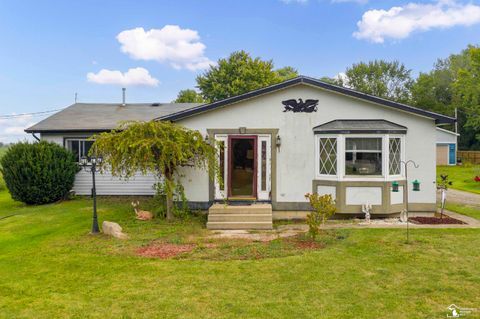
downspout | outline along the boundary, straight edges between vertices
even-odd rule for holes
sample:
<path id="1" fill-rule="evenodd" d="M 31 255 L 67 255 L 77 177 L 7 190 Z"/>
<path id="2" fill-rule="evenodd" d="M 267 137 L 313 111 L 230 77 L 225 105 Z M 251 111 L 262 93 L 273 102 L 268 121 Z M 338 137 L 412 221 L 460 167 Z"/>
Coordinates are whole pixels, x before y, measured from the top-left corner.
<path id="1" fill-rule="evenodd" d="M 35 135 L 35 133 L 31 132 L 33 133 L 31 133 L 34 138 L 38 141 L 40 141 L 40 138 Z"/>

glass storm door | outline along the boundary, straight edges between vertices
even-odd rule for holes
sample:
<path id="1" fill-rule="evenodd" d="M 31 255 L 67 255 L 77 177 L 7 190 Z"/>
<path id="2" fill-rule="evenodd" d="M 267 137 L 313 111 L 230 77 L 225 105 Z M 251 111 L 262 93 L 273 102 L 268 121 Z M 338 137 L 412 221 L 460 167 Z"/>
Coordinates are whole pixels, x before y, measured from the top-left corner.
<path id="1" fill-rule="evenodd" d="M 223 184 L 217 179 L 215 181 L 215 200 L 221 200 L 229 197 L 238 198 L 251 198 L 261 200 L 270 200 L 271 180 L 271 136 L 266 134 L 262 135 L 238 135 L 216 134 L 215 139 L 217 143 L 217 152 L 219 160 L 220 174 Z"/>
<path id="2" fill-rule="evenodd" d="M 228 139 L 229 151 L 229 158 L 228 165 L 229 169 L 228 188 L 228 197 L 239 198 L 256 198 L 257 184 L 257 136 L 251 135 L 230 135 Z"/>

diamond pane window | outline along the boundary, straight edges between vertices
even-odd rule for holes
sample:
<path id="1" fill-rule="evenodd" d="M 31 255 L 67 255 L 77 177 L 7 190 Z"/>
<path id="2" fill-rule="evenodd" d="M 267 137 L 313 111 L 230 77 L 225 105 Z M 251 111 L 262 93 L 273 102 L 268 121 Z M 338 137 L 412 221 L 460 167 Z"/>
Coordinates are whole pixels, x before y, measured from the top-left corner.
<path id="1" fill-rule="evenodd" d="M 401 156 L 401 139 L 399 138 L 390 138 L 389 143 L 389 171 L 390 175 L 400 175 L 401 173 L 401 168 L 400 164 Z"/>
<path id="2" fill-rule="evenodd" d="M 337 138 L 319 138 L 319 175 L 337 175 Z"/>

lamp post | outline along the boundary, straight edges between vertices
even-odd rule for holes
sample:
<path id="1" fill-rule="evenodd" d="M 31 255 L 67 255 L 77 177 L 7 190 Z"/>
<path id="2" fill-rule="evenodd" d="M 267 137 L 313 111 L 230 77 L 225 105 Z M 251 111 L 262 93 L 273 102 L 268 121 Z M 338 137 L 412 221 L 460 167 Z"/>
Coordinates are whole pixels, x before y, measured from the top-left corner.
<path id="1" fill-rule="evenodd" d="M 91 233 L 96 234 L 100 232 L 99 229 L 97 215 L 96 194 L 96 190 L 95 173 L 99 171 L 97 165 L 101 164 L 103 159 L 101 156 L 92 156 L 89 163 L 87 156 L 81 156 L 80 166 L 82 166 L 84 170 L 92 174 L 92 188 L 91 193 L 93 200 L 93 214 L 92 229 Z"/>
<path id="2" fill-rule="evenodd" d="M 409 161 L 400 161 L 400 164 L 402 164 L 404 168 L 406 182 L 406 186 L 404 190 L 404 194 L 405 202 L 406 207 L 404 211 L 406 213 L 407 233 L 407 244 L 409 241 L 409 213 L 408 186 L 408 164 L 413 164 L 414 167 L 417 168 L 420 166 L 417 164 L 412 160 L 407 160 Z M 417 179 L 413 183 L 413 191 L 420 191 L 420 183 Z M 398 182 L 394 181 L 392 184 L 392 192 L 398 192 Z"/>

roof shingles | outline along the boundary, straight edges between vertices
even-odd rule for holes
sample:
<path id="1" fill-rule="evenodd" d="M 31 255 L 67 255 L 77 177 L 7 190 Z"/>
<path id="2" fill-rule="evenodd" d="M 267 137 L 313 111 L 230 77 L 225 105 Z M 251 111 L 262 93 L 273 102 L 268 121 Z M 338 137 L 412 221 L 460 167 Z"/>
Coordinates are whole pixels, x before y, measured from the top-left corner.
<path id="1" fill-rule="evenodd" d="M 127 105 L 115 104 L 83 103 L 76 103 L 32 126 L 25 130 L 27 133 L 42 132 L 89 131 L 107 131 L 115 128 L 123 121 L 131 120 L 138 121 L 148 121 L 171 114 L 197 107 L 202 104 L 194 103 L 173 103 L 169 104 L 155 103 L 154 106 L 150 103 L 146 104 L 125 104 Z"/>

